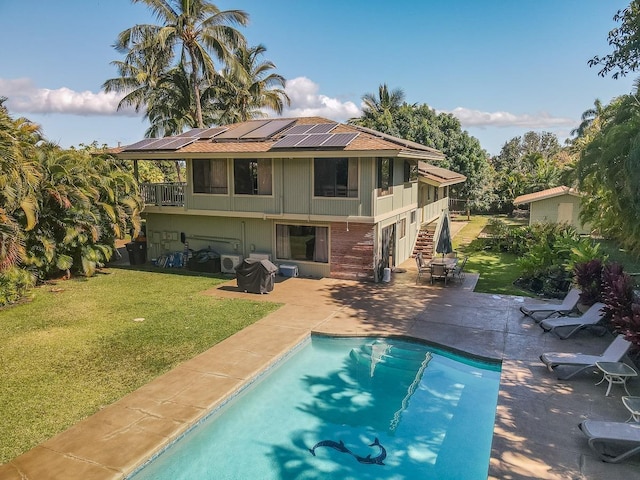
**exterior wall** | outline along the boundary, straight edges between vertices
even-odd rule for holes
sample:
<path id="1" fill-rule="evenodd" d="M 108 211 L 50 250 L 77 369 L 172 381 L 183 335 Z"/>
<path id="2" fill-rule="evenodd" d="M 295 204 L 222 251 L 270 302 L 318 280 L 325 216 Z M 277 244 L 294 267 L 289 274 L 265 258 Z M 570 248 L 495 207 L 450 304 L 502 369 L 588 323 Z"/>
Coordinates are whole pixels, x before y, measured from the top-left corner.
<path id="1" fill-rule="evenodd" d="M 332 223 L 330 228 L 331 234 L 331 249 L 330 253 L 331 277 L 344 279 L 367 280 L 374 280 L 374 238 L 375 230 L 373 226 L 369 224 L 348 223 L 348 230 L 346 223 Z"/>
<path id="2" fill-rule="evenodd" d="M 536 223 L 558 223 L 558 217 L 559 205 L 569 203 L 573 205 L 572 221 L 569 223 L 574 226 L 580 234 L 586 234 L 590 233 L 591 229 L 588 225 L 582 226 L 579 217 L 581 206 L 581 198 L 574 195 L 561 195 L 555 197 L 532 202 L 530 205 L 530 213 L 529 224 L 532 225 Z"/>
<path id="3" fill-rule="evenodd" d="M 200 216 L 184 214 L 163 214 L 145 213 L 148 249 L 148 258 L 155 258 L 164 253 L 183 251 L 184 246 L 180 241 L 180 233 L 184 231 L 190 249 L 195 250 L 209 247 L 221 254 L 239 255 L 246 259 L 252 252 L 270 254 L 272 262 L 277 265 L 284 264 L 297 265 L 301 276 L 318 278 L 331 276 L 332 254 L 330 249 L 330 263 L 322 263 L 303 261 L 280 260 L 275 257 L 275 223 L 295 224 L 300 222 L 284 220 L 271 220 L 210 216 Z M 333 233 L 331 226 L 329 232 L 331 250 Z M 313 223 L 318 226 L 330 226 L 326 224 Z"/>

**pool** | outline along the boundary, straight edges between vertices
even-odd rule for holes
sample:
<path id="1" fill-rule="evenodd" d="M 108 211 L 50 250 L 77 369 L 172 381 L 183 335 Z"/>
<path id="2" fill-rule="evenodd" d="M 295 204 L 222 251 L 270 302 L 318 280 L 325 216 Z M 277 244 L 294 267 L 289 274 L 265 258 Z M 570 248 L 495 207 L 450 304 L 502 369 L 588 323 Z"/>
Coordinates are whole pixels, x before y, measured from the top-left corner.
<path id="1" fill-rule="evenodd" d="M 480 361 L 422 344 L 392 339 L 314 337 L 232 400 L 202 421 L 133 474 L 131 480 L 155 479 L 310 479 L 325 478 L 348 479 L 487 479 L 500 373 L 500 364 Z"/>

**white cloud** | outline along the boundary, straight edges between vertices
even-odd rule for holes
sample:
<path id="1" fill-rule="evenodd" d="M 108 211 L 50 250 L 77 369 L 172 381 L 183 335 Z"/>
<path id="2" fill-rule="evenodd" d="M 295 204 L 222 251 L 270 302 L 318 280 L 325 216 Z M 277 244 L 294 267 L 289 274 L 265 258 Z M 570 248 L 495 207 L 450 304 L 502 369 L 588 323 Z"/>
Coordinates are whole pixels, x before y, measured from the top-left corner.
<path id="1" fill-rule="evenodd" d="M 32 113 L 41 114 L 47 114 L 54 113 L 87 116 L 106 116 L 115 115 L 138 116 L 133 109 L 128 108 L 117 111 L 117 106 L 122 96 L 121 94 L 100 92 L 96 93 L 89 91 L 77 92 L 65 87 L 54 90 L 36 87 L 31 80 L 26 78 L 6 80 L 0 78 L 0 95 L 8 98 L 6 103 L 10 110 L 26 114 Z"/>
<path id="2" fill-rule="evenodd" d="M 319 85 L 305 77 L 297 77 L 286 82 L 285 90 L 291 100 L 291 105 L 285 108 L 283 116 L 295 117 L 314 116 L 318 116 L 327 118 L 342 122 L 361 115 L 361 111 L 353 102 L 349 101 L 344 102 L 336 98 L 332 98 L 325 95 L 319 94 Z"/>
<path id="3" fill-rule="evenodd" d="M 572 126 L 576 124 L 576 120 L 574 119 L 559 117 L 555 117 L 545 112 L 541 112 L 533 115 L 529 114 L 518 115 L 508 112 L 484 112 L 477 110 L 473 110 L 461 107 L 458 107 L 451 111 L 443 111 L 446 113 L 450 113 L 459 119 L 463 127 L 516 127 L 532 129 L 553 129 L 561 127 Z"/>

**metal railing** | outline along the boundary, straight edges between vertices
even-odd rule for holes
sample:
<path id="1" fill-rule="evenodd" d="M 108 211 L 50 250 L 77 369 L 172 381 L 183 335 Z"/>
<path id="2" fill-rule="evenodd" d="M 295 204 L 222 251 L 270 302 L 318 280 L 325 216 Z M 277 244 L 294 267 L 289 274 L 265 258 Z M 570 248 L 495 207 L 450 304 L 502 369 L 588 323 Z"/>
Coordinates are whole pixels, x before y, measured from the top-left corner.
<path id="1" fill-rule="evenodd" d="M 186 184 L 182 182 L 173 182 L 169 183 L 140 183 L 140 193 L 146 205 L 167 206 L 184 206 L 184 187 Z"/>

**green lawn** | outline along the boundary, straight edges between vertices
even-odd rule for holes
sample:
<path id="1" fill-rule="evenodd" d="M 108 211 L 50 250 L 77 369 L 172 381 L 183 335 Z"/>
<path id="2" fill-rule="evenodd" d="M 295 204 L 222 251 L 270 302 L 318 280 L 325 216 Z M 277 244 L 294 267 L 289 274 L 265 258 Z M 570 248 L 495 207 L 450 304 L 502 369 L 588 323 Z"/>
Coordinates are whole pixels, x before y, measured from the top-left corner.
<path id="1" fill-rule="evenodd" d="M 477 247 L 477 238 L 483 230 L 491 216 L 471 216 L 468 224 L 460 230 L 453 240 L 454 249 L 458 251 L 460 255 L 468 255 L 469 257 L 465 270 L 469 272 L 481 274 L 475 289 L 476 292 L 514 295 L 531 296 L 531 293 L 518 288 L 513 283 L 520 275 L 520 270 L 516 263 L 516 256 L 508 253 L 482 250 Z M 515 220 L 514 224 L 519 223 Z"/>
<path id="2" fill-rule="evenodd" d="M 181 275 L 125 269 L 108 269 L 94 278 L 60 281 L 34 289 L 31 302 L 0 310 L 0 416 L 0 464 L 7 461 L 136 389 L 180 363 L 200 353 L 276 309 L 278 305 L 272 303 L 221 299 L 201 294 L 222 281 L 213 277 Z"/>

